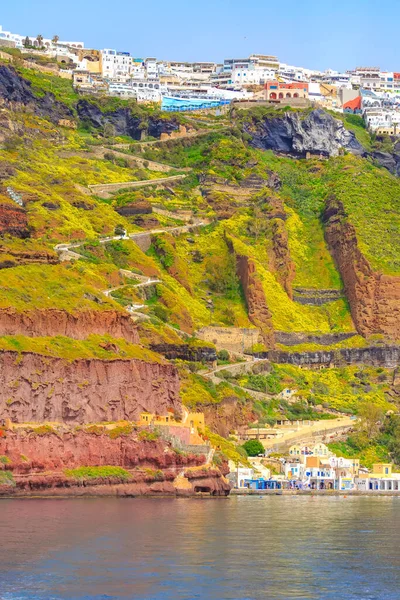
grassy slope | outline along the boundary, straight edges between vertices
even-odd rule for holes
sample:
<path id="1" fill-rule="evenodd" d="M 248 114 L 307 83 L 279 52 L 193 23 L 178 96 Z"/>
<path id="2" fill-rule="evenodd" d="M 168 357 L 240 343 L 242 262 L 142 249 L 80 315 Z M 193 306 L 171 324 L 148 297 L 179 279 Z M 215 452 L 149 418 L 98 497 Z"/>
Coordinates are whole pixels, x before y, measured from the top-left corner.
<path id="1" fill-rule="evenodd" d="M 128 343 L 123 339 L 116 339 L 106 336 L 91 335 L 86 340 L 75 340 L 64 336 L 48 337 L 42 337 L 8 336 L 0 337 L 0 351 L 11 351 L 21 353 L 33 353 L 56 358 L 61 358 L 70 361 L 81 359 L 99 359 L 103 360 L 134 359 L 143 360 L 147 362 L 161 362 L 162 358 L 158 355 L 143 347 Z M 112 346 L 116 349 L 106 349 Z"/>
<path id="2" fill-rule="evenodd" d="M 12 307 L 19 311 L 55 308 L 69 312 L 84 310 L 120 310 L 119 305 L 102 295 L 100 290 L 109 288 L 108 276 L 115 276 L 115 267 L 107 268 L 107 266 L 98 267 L 82 262 L 76 265 L 70 265 L 65 263 L 58 265 L 26 265 L 0 270 L 0 308 Z M 101 302 L 96 302 L 91 298 L 98 298 Z"/>

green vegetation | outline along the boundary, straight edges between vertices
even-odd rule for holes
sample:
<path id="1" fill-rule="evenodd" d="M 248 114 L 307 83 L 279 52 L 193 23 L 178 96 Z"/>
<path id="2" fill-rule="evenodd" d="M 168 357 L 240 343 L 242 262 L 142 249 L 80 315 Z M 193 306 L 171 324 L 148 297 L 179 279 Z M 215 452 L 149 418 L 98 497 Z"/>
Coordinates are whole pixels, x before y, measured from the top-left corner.
<path id="1" fill-rule="evenodd" d="M 86 340 L 77 340 L 67 337 L 60 336 L 50 337 L 27 337 L 19 335 L 20 336 L 8 336 L 0 337 L 0 351 L 16 352 L 20 354 L 27 353 L 33 353 L 56 358 L 61 358 L 70 361 L 82 359 L 121 360 L 128 360 L 132 359 L 141 360 L 152 363 L 160 362 L 162 359 L 159 355 L 145 348 L 129 343 L 123 339 L 115 339 L 109 336 L 90 335 Z"/>
<path id="2" fill-rule="evenodd" d="M 109 336 L 90 336 L 82 341 L 59 337 L 0 336 L 0 350 L 17 352 L 16 362 L 27 351 L 71 361 L 80 359 L 164 361 L 147 348 L 159 344 L 187 345 L 189 349 L 205 345 L 195 335 L 204 326 L 254 329 L 259 350 L 267 349 L 268 339 L 259 339 L 256 325 L 269 319 L 276 331 L 321 334 L 355 331 L 341 278 L 325 240 L 323 215 L 327 198 L 333 194 L 342 202 L 348 221 L 354 226 L 360 249 L 374 270 L 391 275 L 400 275 L 400 191 L 398 179 L 368 160 L 347 154 L 328 160 L 299 160 L 252 148 L 243 129 L 243 123 L 256 127 L 265 116 L 284 116 L 289 107 L 258 107 L 219 119 L 204 115 L 205 124 L 186 118 L 193 128 L 207 130 L 195 136 L 143 145 L 129 138 L 119 140 L 110 124 L 95 130 L 90 123 L 78 121 L 76 107 L 79 97 L 68 80 L 21 66 L 21 55 L 12 58 L 38 99 L 51 92 L 68 109 L 78 128 L 62 127 L 46 118 L 18 108 L 8 113 L 14 128 L 0 149 L 2 187 L 0 202 L 7 212 L 16 205 L 7 191 L 8 187 L 21 196 L 24 206 L 20 214 L 28 240 L 5 234 L 0 243 L 0 271 L 0 308 L 35 317 L 35 311 L 58 310 L 77 316 L 83 312 L 117 311 L 124 314 L 130 304 L 144 304 L 143 319 L 138 325 L 141 347 Z M 199 373 L 205 366 L 177 360 L 183 404 L 191 410 L 203 410 L 211 415 L 232 402 L 240 423 L 250 420 L 273 425 L 278 418 L 334 418 L 334 411 L 362 415 L 362 423 L 380 421 L 379 430 L 356 434 L 344 444 L 342 453 L 360 453 L 369 465 L 374 459 L 400 456 L 397 440 L 400 436 L 395 420 L 382 415 L 397 410 L 392 372 L 384 369 L 346 366 L 316 371 L 285 365 L 272 365 L 270 372 L 242 374 L 233 378 L 229 371 L 219 374 L 226 377 L 217 384 Z M 158 106 L 144 106 L 117 98 L 88 98 L 103 114 L 126 107 L 139 122 L 145 134 L 151 117 L 185 123 L 185 116 L 161 113 Z M 186 173 L 185 180 L 174 185 L 127 189 L 123 182 L 155 178 L 164 174 L 148 170 L 148 160 L 160 161 Z M 368 150 L 390 150 L 392 141 L 371 137 L 359 116 L 335 114 Z M 372 342 L 385 345 L 385 339 L 368 340 L 356 335 L 335 345 L 307 344 L 277 348 L 288 352 L 337 351 L 343 348 L 360 348 Z M 174 227 L 202 220 L 204 225 L 183 233 L 163 231 L 151 234 L 148 251 L 141 250 L 133 239 L 101 240 L 105 237 Z M 217 450 L 215 462 L 228 458 L 246 465 L 247 457 L 233 442 L 208 431 L 210 441 Z M 318 306 L 298 303 L 296 289 L 341 291 L 344 298 Z M 112 467 L 84 467 L 70 471 L 72 477 L 83 479 L 119 477 Z M 137 428 L 125 422 L 110 428 L 94 425 L 84 431 L 114 438 L 131 435 Z M 59 263 L 55 244 L 80 242 L 70 263 Z M 90 186 L 101 183 L 121 183 L 118 193 L 94 195 Z M 157 441 L 158 431 L 139 430 L 140 441 Z M 127 141 L 126 157 L 116 156 L 112 143 Z M 33 430 L 38 436 L 58 433 L 51 427 L 44 424 Z M 117 212 L 131 204 L 142 212 L 124 217 Z M 219 364 L 227 364 L 231 358 L 226 350 L 219 350 Z M 137 286 L 146 277 L 158 278 L 157 284 Z M 294 396 L 278 397 L 284 389 L 296 390 Z M 108 150 L 103 158 L 96 146 L 106 144 Z M 268 316 L 260 322 L 259 311 Z"/>
<path id="3" fill-rule="evenodd" d="M 66 476 L 81 481 L 93 480 L 97 479 L 106 480 L 111 479 L 125 482 L 131 480 L 131 474 L 124 468 L 117 466 L 95 466 L 91 467 L 80 467 L 73 469 L 66 469 L 64 472 Z"/>
<path id="4" fill-rule="evenodd" d="M 389 410 L 394 408 L 387 395 L 391 384 L 391 376 L 390 371 L 382 368 L 348 366 L 318 370 L 310 370 L 290 365 L 280 365 L 274 364 L 270 373 L 257 375 L 249 374 L 238 375 L 234 377 L 230 376 L 228 381 L 249 389 L 275 396 L 285 389 L 289 389 L 294 394 L 290 401 L 276 400 L 266 401 L 258 409 L 270 419 L 276 419 L 283 415 L 289 418 L 329 418 L 329 414 L 324 416 L 324 409 L 332 409 L 350 414 L 357 413 L 364 404 L 369 403 L 378 406 L 382 410 Z M 319 414 L 315 413 L 318 406 Z M 222 377 L 225 372 L 219 372 Z"/>
<path id="5" fill-rule="evenodd" d="M 242 446 L 242 447 L 246 452 L 248 456 L 252 457 L 257 456 L 260 454 L 264 454 L 264 450 L 265 451 L 264 447 L 260 441 L 256 439 L 252 440 L 247 440 Z"/>
<path id="6" fill-rule="evenodd" d="M 56 75 L 53 75 L 41 72 L 35 69 L 31 69 L 20 66 L 17 66 L 17 70 L 23 78 L 31 82 L 32 91 L 38 98 L 43 97 L 46 93 L 50 93 L 54 95 L 56 99 L 66 105 L 70 108 L 74 108 L 80 96 L 74 91 L 71 79 L 65 79 Z"/>
<path id="7" fill-rule="evenodd" d="M 140 441 L 157 441 L 160 437 L 158 431 L 153 431 L 144 430 L 140 431 L 138 436 Z"/>
<path id="8" fill-rule="evenodd" d="M 237 464 L 240 464 L 244 466 L 251 467 L 251 465 L 248 460 L 246 451 L 240 446 L 237 446 L 234 442 L 222 437 L 217 434 L 206 428 L 206 436 L 209 440 L 212 445 L 222 457 L 226 460 L 230 460 Z"/>
<path id="9" fill-rule="evenodd" d="M 14 477 L 12 472 L 7 470 L 0 470 L 0 486 L 2 485 L 6 485 L 15 487 L 16 483 L 15 482 Z"/>

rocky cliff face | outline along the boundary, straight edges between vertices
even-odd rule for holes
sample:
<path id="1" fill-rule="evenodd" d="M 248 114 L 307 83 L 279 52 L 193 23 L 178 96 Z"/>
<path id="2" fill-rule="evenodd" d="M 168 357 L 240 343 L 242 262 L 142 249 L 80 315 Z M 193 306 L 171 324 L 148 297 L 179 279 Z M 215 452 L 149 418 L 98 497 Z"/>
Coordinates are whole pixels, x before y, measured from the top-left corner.
<path id="1" fill-rule="evenodd" d="M 284 220 L 277 218 L 272 225 L 272 270 L 276 272 L 279 281 L 291 300 L 293 297 L 292 283 L 295 277 L 295 265 L 291 259 L 288 238 L 288 233 L 284 224 Z"/>
<path id="2" fill-rule="evenodd" d="M 255 262 L 250 257 L 237 255 L 236 262 L 237 274 L 242 286 L 247 305 L 249 319 L 255 326 L 260 328 L 265 343 L 273 348 L 274 342 L 274 334 L 272 322 L 272 315 L 268 308 L 265 295 L 261 281 L 257 275 Z"/>
<path id="3" fill-rule="evenodd" d="M 179 380 L 176 368 L 172 364 L 148 363 L 138 360 L 109 360 L 85 359 L 69 362 L 62 359 L 48 357 L 30 353 L 20 354 L 12 352 L 1 352 L 0 357 L 0 418 L 9 418 L 14 422 L 39 422 L 48 421 L 82 423 L 122 420 L 137 420 L 141 411 L 148 411 L 152 413 L 165 414 L 170 408 L 180 413 L 181 405 L 179 398 Z"/>
<path id="4" fill-rule="evenodd" d="M 10 203 L 0 203 L 0 236 L 3 236 L 7 234 L 23 239 L 30 237 L 30 231 L 28 225 L 27 215 L 25 209 L 16 204 L 14 205 Z"/>
<path id="5" fill-rule="evenodd" d="M 237 397 L 234 396 L 225 398 L 219 403 L 203 407 L 206 423 L 211 430 L 224 437 L 228 438 L 231 432 L 242 427 L 247 427 L 249 423 L 255 421 L 257 417 L 250 403 L 242 403 Z"/>
<path id="6" fill-rule="evenodd" d="M 11 462 L 14 473 L 19 474 L 28 472 L 57 471 L 65 469 L 72 469 L 82 466 L 120 466 L 129 469 L 141 466 L 156 469 L 167 469 L 173 467 L 183 468 L 189 465 L 202 465 L 205 461 L 204 455 L 190 456 L 184 453 L 176 454 L 166 441 L 161 439 L 150 441 L 140 440 L 136 431 L 113 438 L 106 433 L 93 433 L 82 431 L 50 433 L 42 435 L 35 434 L 34 430 L 30 432 L 18 431 L 5 431 L 5 436 L 0 438 L 0 449 L 1 455 L 6 455 Z M 22 454 L 27 460 L 20 459 Z"/>
<path id="7" fill-rule="evenodd" d="M 49 118 L 57 123 L 62 119 L 69 119 L 73 118 L 72 111 L 64 104 L 55 100 L 53 94 L 47 93 L 43 96 L 39 97 L 34 94 L 31 87 L 31 83 L 23 78 L 11 67 L 0 65 L 0 100 L 4 104 L 16 104 L 26 106 L 32 109 L 37 115 Z"/>
<path id="8" fill-rule="evenodd" d="M 84 431 L 62 432 L 39 435 L 34 432 L 19 431 L 17 432 L 7 431 L 0 439 L 0 454 L 8 458 L 7 470 L 11 471 L 14 480 L 13 485 L 0 485 L 0 496 L 58 495 L 87 496 L 110 495 L 125 496 L 148 495 L 193 495 L 201 489 L 212 495 L 228 495 L 230 486 L 223 476 L 224 471 L 204 465 L 205 459 L 204 454 L 197 455 L 175 452 L 171 444 L 160 439 L 151 441 L 141 440 L 135 431 L 113 439 L 105 433 L 89 433 Z M 66 469 L 78 468 L 83 466 L 94 467 L 111 466 L 124 468 L 128 475 L 125 480 L 116 476 L 92 478 L 83 480 L 76 479 L 66 473 Z"/>
<path id="9" fill-rule="evenodd" d="M 202 362 L 213 362 L 217 360 L 216 348 L 212 346 L 191 346 L 187 344 L 170 344 L 164 343 L 162 344 L 151 344 L 150 349 L 155 352 L 160 353 L 168 359 L 178 359 L 187 361 Z"/>
<path id="10" fill-rule="evenodd" d="M 360 251 L 354 226 L 348 222 L 342 203 L 332 196 L 327 200 L 324 218 L 326 239 L 339 269 L 345 288 L 346 295 L 349 301 L 353 320 L 358 332 L 366 337 L 372 334 L 383 334 L 392 339 L 400 339 L 400 277 L 386 275 L 373 271 L 368 261 Z"/>
<path id="11" fill-rule="evenodd" d="M 275 363 L 283 363 L 309 367 L 320 366 L 370 365 L 376 367 L 381 367 L 393 369 L 400 365 L 400 346 L 377 346 L 375 347 L 341 349 L 329 351 L 301 352 L 287 352 L 274 350 L 256 355 L 262 358 L 267 358 Z"/>
<path id="12" fill-rule="evenodd" d="M 377 164 L 385 168 L 393 174 L 393 175 L 400 176 L 400 144 L 398 141 L 394 146 L 392 153 L 381 151 L 375 151 L 372 153 L 372 157 Z"/>
<path id="13" fill-rule="evenodd" d="M 288 346 L 292 346 L 302 344 L 313 344 L 324 345 L 326 346 L 335 344 L 345 340 L 350 339 L 356 335 L 355 333 L 338 333 L 317 335 L 304 333 L 300 333 L 277 331 L 275 332 L 276 342 Z"/>
<path id="14" fill-rule="evenodd" d="M 123 338 L 132 343 L 136 344 L 140 343 L 139 334 L 129 314 L 112 310 L 106 311 L 84 311 L 73 314 L 58 309 L 34 310 L 23 312 L 18 312 L 12 308 L 0 309 L 0 335 L 23 335 L 31 337 L 55 336 L 59 335 L 79 339 L 86 339 L 90 334 L 109 335 L 116 338 Z"/>
<path id="15" fill-rule="evenodd" d="M 154 117 L 149 117 L 147 124 L 144 124 L 141 118 L 133 115 L 129 108 L 119 108 L 113 111 L 107 111 L 103 112 L 100 107 L 87 100 L 82 99 L 78 101 L 77 106 L 78 115 L 81 120 L 90 123 L 95 129 L 101 129 L 108 124 L 113 126 L 116 135 L 126 135 L 131 137 L 136 140 L 141 140 L 142 130 L 146 129 L 147 135 L 157 138 L 161 137 L 161 133 L 170 133 L 179 129 L 179 123 L 174 119 L 161 119 Z"/>
<path id="16" fill-rule="evenodd" d="M 0 269 L 5 268 L 9 268 L 25 264 L 57 264 L 59 261 L 58 255 L 54 252 L 50 250 L 32 250 L 28 249 L 24 250 L 16 250 L 0 243 Z"/>
<path id="17" fill-rule="evenodd" d="M 244 124 L 244 131 L 252 137 L 250 144 L 257 148 L 268 149 L 278 152 L 303 157 L 308 153 L 326 156 L 337 156 L 342 148 L 358 155 L 365 155 L 365 150 L 357 140 L 353 132 L 347 130 L 341 121 L 333 117 L 322 110 L 318 109 L 309 113 L 295 112 L 287 112 L 281 117 L 271 117 L 265 116 L 262 120 Z"/>

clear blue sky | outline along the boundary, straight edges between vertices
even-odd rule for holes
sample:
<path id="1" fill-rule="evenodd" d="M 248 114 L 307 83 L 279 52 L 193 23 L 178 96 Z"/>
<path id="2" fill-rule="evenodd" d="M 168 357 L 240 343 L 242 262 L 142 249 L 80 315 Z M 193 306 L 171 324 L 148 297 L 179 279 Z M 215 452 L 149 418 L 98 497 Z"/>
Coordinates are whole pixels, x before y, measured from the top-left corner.
<path id="1" fill-rule="evenodd" d="M 400 70 L 400 50 L 397 41 L 397 25 L 400 21 L 400 0 L 250 0 L 115 0 L 68 0 L 62 3 L 55 0 L 1 0 L 0 23 L 4 29 L 23 34 L 51 37 L 56 34 L 62 39 L 85 41 L 86 47 L 126 50 L 138 57 L 155 56 L 160 59 L 183 60 L 210 60 L 219 62 L 228 57 L 242 57 L 254 53 L 276 54 L 282 62 L 319 69 L 331 68 L 342 70 L 360 65 L 376 65 L 388 70 Z"/>

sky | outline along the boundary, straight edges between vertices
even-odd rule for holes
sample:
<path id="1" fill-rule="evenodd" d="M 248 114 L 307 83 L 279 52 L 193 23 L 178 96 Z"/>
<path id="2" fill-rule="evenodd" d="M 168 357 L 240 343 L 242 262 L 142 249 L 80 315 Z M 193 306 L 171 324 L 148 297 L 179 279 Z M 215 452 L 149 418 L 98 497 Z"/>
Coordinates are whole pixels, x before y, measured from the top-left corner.
<path id="1" fill-rule="evenodd" d="M 88 48 L 114 48 L 142 58 L 150 56 L 167 60 L 206 61 L 222 62 L 224 58 L 242 58 L 254 53 L 276 55 L 281 62 L 321 70 L 331 68 L 342 71 L 360 66 L 379 66 L 383 70 L 400 71 L 400 45 L 396 44 L 397 34 L 396 24 L 400 19 L 400 0 L 308 0 L 133 0 L 69 0 L 65 2 L 50 0 L 0 0 L 0 25 L 6 30 L 25 35 L 51 37 L 57 34 L 61 40 L 83 41 Z"/>

